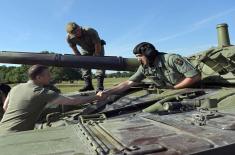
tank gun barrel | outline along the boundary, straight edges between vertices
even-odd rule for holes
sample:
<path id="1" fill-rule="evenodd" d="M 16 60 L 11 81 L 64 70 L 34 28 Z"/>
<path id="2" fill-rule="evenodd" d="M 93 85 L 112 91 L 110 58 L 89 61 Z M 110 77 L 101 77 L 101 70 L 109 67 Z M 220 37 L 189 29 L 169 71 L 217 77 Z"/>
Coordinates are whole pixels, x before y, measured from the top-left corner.
<path id="1" fill-rule="evenodd" d="M 67 54 L 64 55 L 60 54 L 35 53 L 25 52 L 24 52 L 0 51 L 0 63 L 21 64 L 25 64 L 29 65 L 40 64 L 49 66 L 66 67 L 80 68 L 95 69 L 113 70 L 122 71 L 135 71 L 139 65 L 137 59 L 133 58 L 127 58 L 112 56 L 106 56 L 102 57 L 94 56 L 78 56 Z"/>

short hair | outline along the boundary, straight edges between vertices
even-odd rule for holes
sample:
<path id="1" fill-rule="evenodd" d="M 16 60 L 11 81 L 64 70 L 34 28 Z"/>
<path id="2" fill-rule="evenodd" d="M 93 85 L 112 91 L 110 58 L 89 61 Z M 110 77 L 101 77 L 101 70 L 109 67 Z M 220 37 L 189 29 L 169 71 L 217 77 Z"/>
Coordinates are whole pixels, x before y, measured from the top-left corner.
<path id="1" fill-rule="evenodd" d="M 28 75 L 29 79 L 34 80 L 36 77 L 37 76 L 41 74 L 42 74 L 43 71 L 48 69 L 48 67 L 43 65 L 41 65 L 37 64 L 32 66 L 28 69 Z"/>
<path id="2" fill-rule="evenodd" d="M 67 33 L 72 34 L 76 33 L 75 32 L 75 30 L 76 30 L 80 27 L 77 23 L 73 22 L 69 22 L 66 26 L 66 29 Z"/>

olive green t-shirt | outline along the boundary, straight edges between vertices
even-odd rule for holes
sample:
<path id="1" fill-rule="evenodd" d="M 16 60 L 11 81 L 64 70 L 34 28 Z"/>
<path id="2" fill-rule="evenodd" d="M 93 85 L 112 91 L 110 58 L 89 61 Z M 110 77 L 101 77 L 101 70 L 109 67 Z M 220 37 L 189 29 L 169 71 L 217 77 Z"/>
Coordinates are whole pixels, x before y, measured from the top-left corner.
<path id="1" fill-rule="evenodd" d="M 82 34 L 80 38 L 71 36 L 68 33 L 67 40 L 67 41 L 70 46 L 74 46 L 79 45 L 82 49 L 82 50 L 92 53 L 96 52 L 95 51 L 95 44 L 100 43 L 101 41 L 97 31 L 95 29 L 91 28 L 84 28 L 80 29 L 82 30 L 81 32 Z"/>
<path id="2" fill-rule="evenodd" d="M 46 89 L 40 86 L 34 84 L 31 80 L 26 83 L 20 84 L 11 89 L 10 93 L 8 94 L 9 96 L 9 100 L 8 107 L 0 123 L 0 134 L 8 132 L 14 132 L 30 130 L 34 129 L 34 126 L 45 105 L 49 102 L 58 97 L 59 94 L 51 90 Z"/>
<path id="3" fill-rule="evenodd" d="M 165 86 L 173 86 L 182 81 L 184 78 L 189 77 L 194 77 L 194 76 L 199 74 L 199 73 L 191 63 L 184 58 L 177 54 L 171 54 L 159 53 L 159 54 L 155 60 L 153 67 L 144 67 L 140 65 L 136 73 L 129 78 L 130 81 L 139 82 L 145 78 L 147 77 L 151 80 L 158 86 L 164 87 Z"/>

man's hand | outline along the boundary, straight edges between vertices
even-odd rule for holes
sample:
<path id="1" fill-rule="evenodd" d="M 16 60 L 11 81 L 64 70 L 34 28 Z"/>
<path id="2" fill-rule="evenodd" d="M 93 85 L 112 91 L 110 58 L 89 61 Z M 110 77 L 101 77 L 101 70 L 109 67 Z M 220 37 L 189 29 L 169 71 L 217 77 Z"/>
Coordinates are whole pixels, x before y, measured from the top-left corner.
<path id="1" fill-rule="evenodd" d="M 98 100 L 104 100 L 108 97 L 108 93 L 107 93 L 104 91 L 100 91 L 95 95 L 98 96 Z"/>
<path id="2" fill-rule="evenodd" d="M 81 56 L 80 52 L 78 52 L 74 55 L 78 56 Z"/>
<path id="3" fill-rule="evenodd" d="M 94 53 L 94 56 L 100 56 L 100 53 Z"/>
<path id="4" fill-rule="evenodd" d="M 77 46 L 70 46 L 72 49 L 74 54 L 78 56 L 81 56 L 81 54 L 78 49 Z"/>

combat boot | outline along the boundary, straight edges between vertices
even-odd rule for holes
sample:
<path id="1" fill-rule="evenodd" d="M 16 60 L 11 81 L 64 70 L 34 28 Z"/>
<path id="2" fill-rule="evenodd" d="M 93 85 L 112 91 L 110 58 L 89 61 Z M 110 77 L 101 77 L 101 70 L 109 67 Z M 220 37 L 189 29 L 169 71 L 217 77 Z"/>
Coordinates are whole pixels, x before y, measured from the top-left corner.
<path id="1" fill-rule="evenodd" d="M 96 93 L 100 92 L 98 91 L 103 91 L 104 89 L 103 81 L 104 83 L 104 77 L 97 77 L 97 86 Z"/>
<path id="2" fill-rule="evenodd" d="M 84 79 L 85 85 L 85 86 L 78 91 L 81 92 L 94 90 L 94 88 L 92 84 L 92 79 L 90 78 L 86 78 Z"/>

